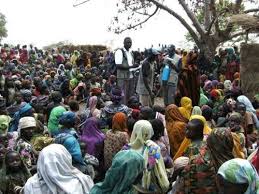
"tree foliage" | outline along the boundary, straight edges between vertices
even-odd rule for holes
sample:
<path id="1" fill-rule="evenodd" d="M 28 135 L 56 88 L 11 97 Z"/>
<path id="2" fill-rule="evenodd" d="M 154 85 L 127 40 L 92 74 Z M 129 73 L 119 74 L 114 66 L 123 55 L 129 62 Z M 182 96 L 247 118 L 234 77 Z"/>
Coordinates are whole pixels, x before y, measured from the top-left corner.
<path id="1" fill-rule="evenodd" d="M 258 12 L 259 9 L 257 0 L 172 0 L 178 2 L 185 12 L 185 16 L 189 17 L 187 21 L 174 7 L 170 7 L 170 0 L 118 0 L 117 7 L 118 10 L 113 19 L 112 24 L 108 29 L 116 33 L 120 33 L 130 29 L 137 29 L 148 21 L 161 10 L 166 12 L 175 18 L 185 27 L 196 44 L 206 55 L 210 56 L 210 60 L 214 56 L 216 47 L 222 43 L 247 33 L 242 28 L 238 27 L 233 24 L 228 22 L 229 17 L 236 14 Z M 255 5 L 253 9 L 246 10 L 245 8 L 246 2 Z"/>
<path id="2" fill-rule="evenodd" d="M 7 37 L 7 30 L 5 26 L 6 25 L 6 21 L 5 17 L 1 12 L 0 15 L 0 40 L 1 42 L 2 38 Z"/>

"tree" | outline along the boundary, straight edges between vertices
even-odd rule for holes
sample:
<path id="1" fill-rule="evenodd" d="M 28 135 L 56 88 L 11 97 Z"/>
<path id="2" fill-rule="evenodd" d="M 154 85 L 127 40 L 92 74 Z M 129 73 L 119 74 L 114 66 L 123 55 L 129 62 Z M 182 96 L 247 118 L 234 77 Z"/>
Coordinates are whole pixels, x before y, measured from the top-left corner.
<path id="1" fill-rule="evenodd" d="M 6 25 L 6 21 L 5 17 L 1 12 L 0 15 L 0 40 L 1 42 L 2 38 L 7 37 L 7 30 L 5 26 Z"/>
<path id="2" fill-rule="evenodd" d="M 148 21 L 161 10 L 166 12 L 175 18 L 185 27 L 196 44 L 200 49 L 211 61 L 215 55 L 215 51 L 219 44 L 240 36 L 245 34 L 245 31 L 240 28 L 236 28 L 233 24 L 227 22 L 226 17 L 236 14 L 244 13 L 257 12 L 259 11 L 259 6 L 245 11 L 245 3 L 249 2 L 254 5 L 258 5 L 256 0 L 177 0 L 178 2 L 185 12 L 189 20 L 186 20 L 172 7 L 168 5 L 169 0 L 119 0 L 117 4 L 118 14 L 113 19 L 112 25 L 109 30 L 119 33 L 129 29 L 136 29 Z M 81 2 L 81 4 L 90 0 Z M 124 20 L 120 19 L 124 16 Z M 202 15 L 202 17 L 198 17 Z"/>

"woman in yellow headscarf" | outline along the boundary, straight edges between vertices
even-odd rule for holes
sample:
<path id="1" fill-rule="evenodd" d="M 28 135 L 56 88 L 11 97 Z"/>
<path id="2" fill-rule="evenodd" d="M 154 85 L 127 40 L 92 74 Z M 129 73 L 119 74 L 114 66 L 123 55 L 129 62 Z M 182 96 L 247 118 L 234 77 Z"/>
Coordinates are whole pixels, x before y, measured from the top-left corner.
<path id="1" fill-rule="evenodd" d="M 191 116 L 193 106 L 192 108 L 192 100 L 190 98 L 186 97 L 182 97 L 180 103 L 181 107 L 179 107 L 179 110 L 182 115 L 187 119 L 189 120 Z"/>
<path id="2" fill-rule="evenodd" d="M 194 119 L 197 119 L 203 122 L 204 126 L 203 133 L 204 137 L 203 141 L 204 140 L 205 142 L 208 136 L 211 132 L 212 130 L 208 125 L 206 120 L 203 116 L 199 115 L 193 115 L 190 117 L 190 121 Z M 182 155 L 191 143 L 191 140 L 185 137 L 185 138 L 180 146 L 180 147 L 175 155 L 173 159 L 174 160 L 182 156 Z"/>

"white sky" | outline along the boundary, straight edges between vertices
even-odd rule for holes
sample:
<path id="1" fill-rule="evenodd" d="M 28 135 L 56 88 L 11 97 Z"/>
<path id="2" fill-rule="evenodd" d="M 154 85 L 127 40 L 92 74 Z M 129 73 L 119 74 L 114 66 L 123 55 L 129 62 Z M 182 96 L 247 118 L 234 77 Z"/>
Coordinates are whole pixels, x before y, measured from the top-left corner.
<path id="1" fill-rule="evenodd" d="M 159 44 L 175 44 L 178 46 L 182 46 L 185 40 L 184 35 L 186 31 L 178 21 L 168 14 L 162 11 L 157 16 L 153 18 L 140 29 L 136 31 L 127 31 L 119 35 L 107 31 L 107 28 L 116 12 L 115 4 L 116 0 L 93 0 L 76 8 L 72 7 L 76 0 L 0 0 L 0 10 L 6 17 L 7 21 L 8 37 L 2 41 L 4 42 L 16 44 L 28 44 L 32 43 L 36 46 L 40 47 L 61 41 L 68 41 L 77 44 L 104 44 L 116 48 L 121 46 L 124 37 L 129 36 L 133 39 L 133 49 L 150 47 L 152 43 L 155 47 Z M 177 1 L 171 1 L 170 2 L 175 9 L 180 9 Z"/>

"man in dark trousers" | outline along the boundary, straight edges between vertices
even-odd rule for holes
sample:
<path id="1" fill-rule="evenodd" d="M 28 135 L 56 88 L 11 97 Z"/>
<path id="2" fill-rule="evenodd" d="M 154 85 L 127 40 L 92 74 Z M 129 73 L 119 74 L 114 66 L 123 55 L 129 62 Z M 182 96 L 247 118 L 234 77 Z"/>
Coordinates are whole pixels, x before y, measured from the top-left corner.
<path id="1" fill-rule="evenodd" d="M 124 40 L 124 47 L 120 49 L 118 49 L 115 53 L 115 62 L 117 69 L 117 85 L 122 89 L 124 97 L 123 98 L 123 103 L 126 104 L 131 96 L 134 95 L 134 85 L 133 74 L 134 68 L 138 67 L 139 66 L 134 64 L 134 59 L 133 54 L 130 49 L 132 45 L 132 41 L 131 38 L 127 37 Z"/>

